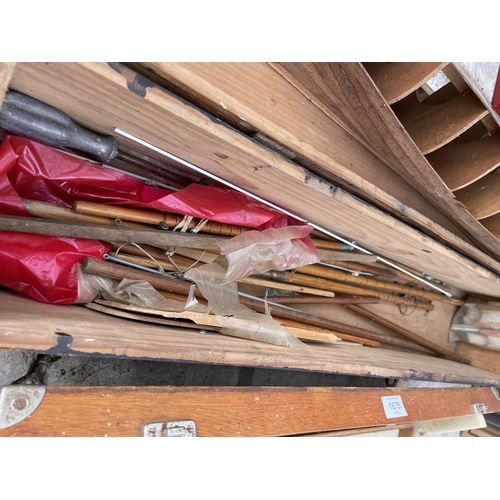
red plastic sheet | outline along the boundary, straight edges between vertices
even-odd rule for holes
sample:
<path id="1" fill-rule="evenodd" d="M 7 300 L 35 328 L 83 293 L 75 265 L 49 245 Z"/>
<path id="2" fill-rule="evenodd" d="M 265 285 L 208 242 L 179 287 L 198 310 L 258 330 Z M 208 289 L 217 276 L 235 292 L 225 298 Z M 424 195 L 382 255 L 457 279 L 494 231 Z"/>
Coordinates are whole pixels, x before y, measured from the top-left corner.
<path id="1" fill-rule="evenodd" d="M 198 184 L 193 184 L 177 192 L 146 186 L 142 181 L 61 152 L 21 137 L 8 136 L 0 146 L 0 214 L 30 216 L 21 198 L 47 202 L 69 208 L 75 200 L 149 208 L 232 224 L 242 225 L 262 230 L 269 227 L 282 227 L 292 224 L 303 225 L 247 196 L 229 188 L 209 187 Z M 111 246 L 98 241 L 8 232 L 0 232 L 0 284 L 29 295 L 39 301 L 66 304 L 74 302 L 79 296 L 74 264 L 83 262 L 86 256 L 100 258 Z"/>

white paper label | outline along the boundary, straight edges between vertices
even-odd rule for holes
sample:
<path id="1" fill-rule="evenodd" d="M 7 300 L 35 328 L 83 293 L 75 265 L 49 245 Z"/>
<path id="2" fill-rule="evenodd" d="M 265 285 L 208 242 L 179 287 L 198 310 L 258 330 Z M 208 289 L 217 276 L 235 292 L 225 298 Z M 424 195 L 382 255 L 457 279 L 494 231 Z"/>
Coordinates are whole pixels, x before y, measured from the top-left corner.
<path id="1" fill-rule="evenodd" d="M 401 396 L 385 396 L 381 398 L 385 413 L 387 418 L 394 418 L 406 416 L 408 415 L 402 401 Z"/>

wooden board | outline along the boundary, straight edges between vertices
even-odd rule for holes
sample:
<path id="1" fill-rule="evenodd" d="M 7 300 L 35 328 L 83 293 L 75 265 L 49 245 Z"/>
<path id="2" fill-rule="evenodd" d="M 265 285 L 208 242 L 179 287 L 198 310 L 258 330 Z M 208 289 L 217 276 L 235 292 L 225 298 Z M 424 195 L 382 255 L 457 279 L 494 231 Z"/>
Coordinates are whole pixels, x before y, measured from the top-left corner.
<path id="1" fill-rule="evenodd" d="M 443 104 L 433 105 L 427 104 L 427 100 L 420 103 L 413 93 L 393 107 L 394 111 L 412 139 L 423 154 L 428 154 L 445 145 L 462 133 L 489 113 L 474 93 L 470 92 L 465 95 L 461 95 Z"/>
<path id="2" fill-rule="evenodd" d="M 432 166 L 448 187 L 453 191 L 461 189 L 473 183 L 492 171 L 500 165 L 500 134 L 495 134 L 470 143 L 460 143 L 453 141 L 434 152 L 427 155 L 427 159 Z"/>
<path id="3" fill-rule="evenodd" d="M 9 82 L 12 76 L 13 71 L 16 63 L 8 62 L 0 62 L 0 106 L 3 101 L 4 96 L 6 91 L 7 91 Z"/>
<path id="4" fill-rule="evenodd" d="M 140 63 L 138 69 L 192 102 L 239 129 L 250 134 L 258 131 L 294 152 L 296 162 L 303 165 L 313 172 L 376 205 L 399 218 L 414 225 L 424 232 L 436 237 L 428 223 L 429 219 L 468 242 L 467 237 L 412 187 L 328 116 L 315 102 L 305 99 L 301 92 L 267 63 Z"/>
<path id="5" fill-rule="evenodd" d="M 388 103 L 392 104 L 402 99 L 423 85 L 445 67 L 448 63 L 444 62 L 424 62 L 420 63 L 412 62 L 403 62 L 381 63 L 363 63 L 363 65 Z"/>
<path id="6" fill-rule="evenodd" d="M 425 197 L 467 233 L 474 241 L 476 245 L 496 258 L 500 258 L 500 241 L 485 229 L 466 209 L 463 205 L 455 200 L 453 195 L 425 158 L 401 124 L 363 67 L 358 63 L 284 63 L 280 67 L 305 88 L 307 96 L 323 103 L 325 111 L 342 126 L 417 189 Z"/>
<path id="7" fill-rule="evenodd" d="M 500 374 L 500 351 L 487 350 L 465 342 L 458 342 L 456 353 L 470 360 L 472 365 L 481 369 Z"/>
<path id="8" fill-rule="evenodd" d="M 216 333 L 197 334 L 189 330 L 152 325 L 138 325 L 135 321 L 107 316 L 80 306 L 68 306 L 43 304 L 14 293 L 1 292 L 2 307 L 0 311 L 0 348 L 40 352 L 57 355 L 85 355 L 140 359 L 198 362 L 215 364 L 303 370 L 391 378 L 408 378 L 444 382 L 500 386 L 500 376 L 466 365 L 438 358 L 386 349 L 352 345 L 341 342 L 337 344 L 308 345 L 298 350 L 224 336 Z"/>
<path id="9" fill-rule="evenodd" d="M 492 216 L 485 218 L 481 220 L 482 223 L 491 233 L 500 238 L 500 214 L 497 214 Z"/>
<path id="10" fill-rule="evenodd" d="M 473 403 L 481 402 L 487 405 L 489 412 L 500 411 L 500 402 L 489 388 L 424 389 L 420 388 L 357 388 L 355 392 L 350 388 L 307 387 L 303 388 L 223 387 L 54 387 L 49 386 L 38 408 L 26 419 L 13 426 L 0 430 L 0 436 L 87 437 L 138 437 L 144 435 L 144 426 L 149 423 L 193 420 L 197 437 L 230 437 L 283 436 L 357 428 L 398 425 L 473 414 Z M 399 396 L 408 415 L 388 419 L 383 407 L 382 397 Z"/>
<path id="11" fill-rule="evenodd" d="M 500 199 L 499 195 L 500 179 L 500 174 L 495 171 L 483 177 L 474 183 L 460 190 L 455 192 L 456 198 L 466 206 L 473 216 L 480 220 L 496 214 L 500 212 Z"/>
<path id="12" fill-rule="evenodd" d="M 103 63 L 21 63 L 16 66 L 10 87 L 60 108 L 76 120 L 101 133 L 115 134 L 114 129 L 118 127 L 203 168 L 216 175 L 311 222 L 357 242 L 374 252 L 416 268 L 460 289 L 500 297 L 500 280 L 497 276 L 454 251 L 328 183 L 259 144 L 161 88 L 120 67 Z M 455 243 L 467 254 L 500 273 L 500 264 L 456 237 Z M 119 139 L 126 144 L 152 155 L 150 150 L 124 139 Z M 428 220 L 429 227 L 440 233 L 445 230 Z M 452 239 L 449 232 L 445 239 Z"/>

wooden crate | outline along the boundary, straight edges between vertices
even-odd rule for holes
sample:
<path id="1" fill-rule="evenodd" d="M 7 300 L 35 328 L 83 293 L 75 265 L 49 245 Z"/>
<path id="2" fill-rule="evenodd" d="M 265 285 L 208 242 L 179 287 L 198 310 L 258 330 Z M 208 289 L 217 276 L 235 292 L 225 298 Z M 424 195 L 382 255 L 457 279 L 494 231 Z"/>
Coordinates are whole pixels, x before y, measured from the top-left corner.
<path id="1" fill-rule="evenodd" d="M 178 81 L 178 94 L 166 89 L 126 65 L 100 63 L 19 63 L 14 68 L 4 67 L 4 86 L 23 92 L 65 111 L 76 121 L 98 132 L 117 136 L 120 144 L 161 160 L 162 156 L 117 134 L 115 129 L 123 130 L 206 170 L 317 225 L 358 243 L 369 250 L 425 272 L 445 282 L 463 294 L 469 292 L 500 297 L 500 280 L 493 270 L 500 269 L 499 262 L 482 252 L 406 182 L 381 163 L 371 152 L 308 101 L 270 65 L 249 66 L 237 74 L 247 77 L 253 69 L 256 80 L 227 95 L 219 107 L 228 113 L 226 122 L 182 98 L 188 95 Z M 481 385 L 500 385 L 500 376 L 482 369 L 438 358 L 396 350 L 372 348 L 355 345 L 311 345 L 299 351 L 221 336 L 150 325 L 140 325 L 128 320 L 108 317 L 80 306 L 58 306 L 41 304 L 8 291 L 1 291 L 3 308 L 0 312 L 0 347 L 48 353 L 124 357 L 319 371 L 332 373 L 415 379 Z M 417 311 L 405 316 L 392 304 L 366 307 L 445 347 L 454 347 L 448 341 L 448 329 L 457 306 L 437 303 L 434 312 Z M 282 143 L 287 136 L 301 154 L 293 161 L 269 148 L 252 136 L 252 132 L 265 132 Z M 386 329 L 337 306 L 321 309 L 322 315 L 389 334 Z M 205 95 L 210 108 L 222 91 L 203 79 L 197 95 Z M 299 103 L 321 121 L 319 130 L 314 129 L 314 120 L 306 124 L 293 113 Z M 234 67 L 222 66 L 216 74 L 223 80 L 234 76 Z M 403 206 L 396 196 L 400 190 L 411 199 L 413 207 Z M 340 145 L 328 135 L 343 137 L 348 146 Z M 377 186 L 375 176 L 378 183 L 390 185 L 386 192 Z M 378 207 L 399 213 L 398 217 L 389 215 Z M 351 165 L 348 160 L 351 154 L 358 160 Z M 257 85 L 266 89 L 266 94 L 259 94 Z M 257 102 L 257 95 L 266 95 L 266 100 Z M 188 75 L 194 84 L 200 80 Z M 276 83 L 282 85 L 270 94 Z M 255 92 L 245 101 L 251 88 Z M 166 66 L 169 72 L 177 65 Z"/>

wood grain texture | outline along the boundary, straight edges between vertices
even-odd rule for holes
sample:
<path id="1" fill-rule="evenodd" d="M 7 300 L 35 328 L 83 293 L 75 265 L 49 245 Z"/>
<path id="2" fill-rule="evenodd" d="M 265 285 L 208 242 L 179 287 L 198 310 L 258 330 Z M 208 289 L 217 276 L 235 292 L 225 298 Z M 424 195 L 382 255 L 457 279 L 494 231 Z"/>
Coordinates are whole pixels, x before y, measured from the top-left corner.
<path id="1" fill-rule="evenodd" d="M 458 342 L 456 352 L 463 357 L 470 360 L 472 366 L 495 373 L 500 374 L 500 351 L 496 351 L 485 349 L 469 343 L 463 342 Z"/>
<path id="2" fill-rule="evenodd" d="M 370 250 L 416 268 L 447 283 L 471 292 L 500 296 L 500 282 L 497 276 L 454 251 L 339 189 L 256 143 L 247 137 L 153 84 L 139 79 L 136 74 L 119 66 L 100 63 L 19 63 L 15 69 L 11 86 L 16 90 L 26 93 L 66 112 L 74 119 L 101 133 L 113 134 L 116 126 L 203 168 L 252 193 L 295 213 L 314 223 L 364 245 Z M 451 247 L 460 247 L 462 252 L 500 273 L 500 264 L 457 237 Z M 443 228 L 428 220 L 427 224 L 433 233 L 440 233 L 447 240 L 452 241 L 451 233 L 443 233 Z M 133 148 L 154 157 L 152 152 L 133 143 Z M 119 139 L 130 147 L 130 141 Z"/>
<path id="3" fill-rule="evenodd" d="M 5 94 L 8 89 L 9 83 L 13 73 L 14 69 L 16 63 L 12 62 L 0 62 L 0 108 L 2 104 Z"/>
<path id="4" fill-rule="evenodd" d="M 451 190 L 454 191 L 464 188 L 488 174 L 500 165 L 500 134 L 495 134 L 470 143 L 460 143 L 453 141 L 432 153 L 427 155 L 427 159 L 437 173 Z"/>
<path id="5" fill-rule="evenodd" d="M 471 214 L 479 220 L 487 218 L 500 212 L 500 199 L 499 195 L 500 179 L 500 175 L 497 171 L 493 171 L 472 184 L 460 190 L 455 192 L 456 198 L 460 201 L 467 207 Z"/>
<path id="6" fill-rule="evenodd" d="M 469 92 L 443 104 L 435 105 L 427 104 L 427 100 L 420 102 L 413 93 L 392 108 L 416 145 L 424 155 L 428 154 L 445 145 L 476 123 L 489 113 L 474 93 Z"/>
<path id="7" fill-rule="evenodd" d="M 420 87 L 434 76 L 448 64 L 445 62 L 403 62 L 381 63 L 363 63 L 363 65 L 388 103 L 392 104 L 402 99 Z"/>
<path id="8" fill-rule="evenodd" d="M 0 230 L 7 231 L 32 233 L 37 234 L 45 234 L 78 238 L 95 239 L 112 242 L 116 241 L 142 243 L 158 247 L 181 246 L 203 249 L 221 250 L 217 243 L 224 241 L 223 237 L 190 233 L 184 233 L 151 229 L 122 228 L 113 226 L 104 226 L 93 224 L 23 217 L 0 215 Z"/>
<path id="9" fill-rule="evenodd" d="M 136 322 L 119 318 L 112 318 L 84 307 L 43 304 L 11 292 L 1 292 L 2 306 L 0 313 L 0 347 L 6 349 L 24 350 L 57 355 L 91 355 L 95 356 L 196 362 L 227 365 L 248 366 L 268 368 L 282 368 L 392 378 L 407 378 L 443 382 L 488 385 L 500 385 L 500 376 L 480 369 L 443 359 L 393 350 L 367 347 L 342 343 L 335 345 L 309 345 L 299 350 L 234 338 L 213 333 L 202 335 L 187 330 L 153 325 L 141 325 L 139 329 Z"/>
<path id="10" fill-rule="evenodd" d="M 474 414 L 472 405 L 479 401 L 487 405 L 489 412 L 500 411 L 500 403 L 489 388 L 445 388 L 433 389 L 411 388 L 336 388 L 308 387 L 304 388 L 224 387 L 49 387 L 40 405 L 29 418 L 11 427 L 0 430 L 0 436 L 92 437 L 140 437 L 146 423 L 188 420 L 195 421 L 197 437 L 231 437 L 281 436 L 416 422 Z M 407 413 L 406 417 L 386 418 L 381 397 L 399 395 Z"/>
<path id="11" fill-rule="evenodd" d="M 422 197 L 412 186 L 397 175 L 364 146 L 329 117 L 317 103 L 304 95 L 297 87 L 277 72 L 275 66 L 262 63 L 142 63 L 142 72 L 146 67 L 152 77 L 161 76 L 161 84 L 174 89 L 179 94 L 241 130 L 251 127 L 249 133 L 256 130 L 291 149 L 296 155 L 295 161 L 324 178 L 342 187 L 433 236 L 432 229 L 427 222 L 431 220 L 466 241 L 468 237 Z"/>
<path id="12" fill-rule="evenodd" d="M 474 241 L 476 245 L 496 258 L 500 258 L 500 241 L 485 229 L 454 196 L 424 157 L 381 94 L 360 63 L 283 63 L 283 68 L 294 78 L 300 81 L 305 88 L 308 96 L 322 102 L 326 112 L 342 126 L 417 189 L 426 198 L 467 233 Z M 471 93 L 467 99 L 478 99 Z M 399 107 L 408 98 L 395 104 Z"/>
<path id="13" fill-rule="evenodd" d="M 500 214 L 497 214 L 492 216 L 485 218 L 481 220 L 482 223 L 491 233 L 500 238 Z"/>

